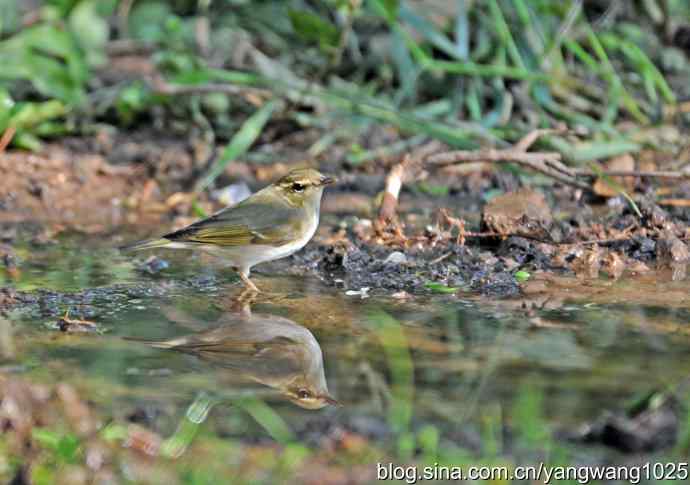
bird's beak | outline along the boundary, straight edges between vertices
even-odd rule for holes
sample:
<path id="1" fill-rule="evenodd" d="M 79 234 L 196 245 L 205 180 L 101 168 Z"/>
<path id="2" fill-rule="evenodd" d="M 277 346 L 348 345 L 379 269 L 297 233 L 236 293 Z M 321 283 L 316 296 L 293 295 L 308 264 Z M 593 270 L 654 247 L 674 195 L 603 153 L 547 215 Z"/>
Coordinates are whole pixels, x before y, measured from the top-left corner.
<path id="1" fill-rule="evenodd" d="M 342 407 L 342 404 L 338 401 L 329 395 L 323 395 L 325 396 L 321 396 L 321 397 L 327 404 L 339 407 Z"/>
<path id="2" fill-rule="evenodd" d="M 320 180 L 320 185 L 328 185 L 333 184 L 337 182 L 337 180 L 335 177 L 329 176 L 322 176 L 322 177 Z"/>

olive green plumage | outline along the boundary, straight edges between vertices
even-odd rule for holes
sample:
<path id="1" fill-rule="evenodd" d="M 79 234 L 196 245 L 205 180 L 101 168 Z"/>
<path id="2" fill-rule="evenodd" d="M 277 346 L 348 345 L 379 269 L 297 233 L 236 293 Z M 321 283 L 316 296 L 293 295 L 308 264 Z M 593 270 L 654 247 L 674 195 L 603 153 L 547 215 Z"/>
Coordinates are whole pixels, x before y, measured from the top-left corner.
<path id="1" fill-rule="evenodd" d="M 177 231 L 165 235 L 161 238 L 137 243 L 121 249 L 126 250 L 141 250 L 161 248 L 184 249 L 202 249 L 225 259 L 238 269 L 241 278 L 250 289 L 258 291 L 249 278 L 251 267 L 259 263 L 288 256 L 300 249 L 311 239 L 318 225 L 321 197 L 325 186 L 334 182 L 333 178 L 324 175 L 313 169 L 297 169 L 234 206 L 228 207 L 205 219 Z"/>

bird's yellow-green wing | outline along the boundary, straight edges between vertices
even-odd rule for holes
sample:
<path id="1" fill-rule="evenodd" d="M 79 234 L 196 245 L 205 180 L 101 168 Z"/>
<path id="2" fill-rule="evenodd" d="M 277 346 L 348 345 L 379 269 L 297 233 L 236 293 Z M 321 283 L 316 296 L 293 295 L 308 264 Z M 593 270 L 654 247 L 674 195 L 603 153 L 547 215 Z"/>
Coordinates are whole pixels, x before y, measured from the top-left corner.
<path id="1" fill-rule="evenodd" d="M 303 221 L 299 209 L 266 201 L 250 198 L 235 206 L 223 210 L 206 219 L 197 222 L 185 228 L 163 236 L 170 241 L 217 245 L 222 246 L 238 246 L 254 244 L 280 246 L 296 239 Z"/>

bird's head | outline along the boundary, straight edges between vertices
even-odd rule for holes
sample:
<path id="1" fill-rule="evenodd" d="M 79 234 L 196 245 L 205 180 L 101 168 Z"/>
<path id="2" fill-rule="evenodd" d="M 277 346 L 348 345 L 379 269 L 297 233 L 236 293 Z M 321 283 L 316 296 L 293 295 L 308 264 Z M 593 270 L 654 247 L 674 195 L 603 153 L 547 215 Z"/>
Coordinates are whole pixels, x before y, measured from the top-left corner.
<path id="1" fill-rule="evenodd" d="M 284 196 L 291 205 L 300 207 L 305 205 L 305 202 L 318 202 L 326 185 L 332 184 L 336 182 L 334 177 L 324 175 L 315 169 L 306 168 L 293 170 L 274 183 L 273 185 L 280 194 Z"/>
<path id="2" fill-rule="evenodd" d="M 340 406 L 340 403 L 326 392 L 319 392 L 315 389 L 304 386 L 300 387 L 294 388 L 289 388 L 284 391 L 285 397 L 295 404 L 303 408 L 314 410 L 320 409 L 328 405 Z"/>

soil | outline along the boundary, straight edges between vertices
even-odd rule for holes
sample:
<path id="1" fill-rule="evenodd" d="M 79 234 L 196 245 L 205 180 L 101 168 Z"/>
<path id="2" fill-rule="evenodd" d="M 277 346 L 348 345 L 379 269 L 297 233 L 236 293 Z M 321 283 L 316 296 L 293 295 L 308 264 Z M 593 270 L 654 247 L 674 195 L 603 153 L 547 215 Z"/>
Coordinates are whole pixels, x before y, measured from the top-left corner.
<path id="1" fill-rule="evenodd" d="M 554 186 L 547 190 L 527 189 L 514 173 L 498 171 L 456 174 L 441 172 L 428 176 L 423 185 L 405 184 L 398 204 L 399 219 L 385 226 L 376 223 L 377 195 L 384 187 L 385 167 L 373 165 L 364 170 L 351 168 L 338 174 L 342 182 L 325 195 L 320 233 L 305 250 L 272 266 L 285 273 L 314 275 L 328 284 L 349 291 L 369 290 L 384 293 L 472 292 L 501 297 L 517 296 L 531 272 L 542 271 L 597 279 L 602 271 L 614 279 L 627 272 L 639 273 L 658 266 L 673 267 L 678 280 L 684 276 L 688 256 L 686 223 L 690 210 L 683 207 L 661 208 L 651 195 L 637 194 L 634 205 L 621 196 L 589 199 L 573 188 Z M 50 144 L 37 154 L 11 150 L 0 157 L 0 222 L 3 228 L 3 264 L 9 269 L 18 265 L 10 244 L 32 222 L 44 228 L 43 243 L 62 230 L 76 230 L 93 234 L 117 231 L 124 224 L 142 228 L 152 235 L 193 222 L 191 193 L 186 192 L 208 157 L 208 151 L 174 137 L 151 133 L 131 134 L 102 132 L 91 138 L 68 139 L 61 144 Z M 289 169 L 287 164 L 253 165 L 239 161 L 232 164 L 219 183 L 244 182 L 254 191 Z M 16 295 L 5 289 L 0 304 L 6 307 L 14 302 L 31 303 L 32 298 L 49 303 L 59 297 L 53 294 Z M 221 207 L 220 203 L 202 195 L 196 201 L 208 214 Z M 486 203 L 486 191 L 503 193 Z M 428 187 L 446 187 L 445 193 L 436 193 Z M 324 170 L 335 171 L 333 164 L 324 162 Z M 88 300 L 91 290 L 79 298 Z M 130 288 L 126 292 L 150 290 Z M 437 207 L 449 208 L 440 214 Z"/>

